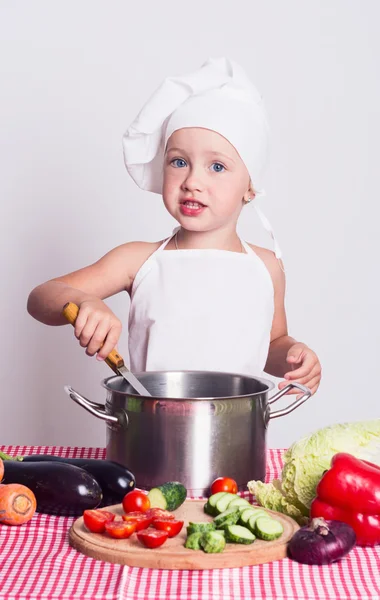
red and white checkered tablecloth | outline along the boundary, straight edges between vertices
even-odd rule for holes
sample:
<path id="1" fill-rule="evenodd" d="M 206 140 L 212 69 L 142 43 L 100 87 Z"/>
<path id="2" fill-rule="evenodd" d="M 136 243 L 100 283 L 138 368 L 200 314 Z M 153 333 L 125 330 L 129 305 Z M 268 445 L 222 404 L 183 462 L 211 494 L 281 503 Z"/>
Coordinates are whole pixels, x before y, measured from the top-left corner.
<path id="1" fill-rule="evenodd" d="M 331 599 L 380 600 L 380 546 L 373 548 L 355 548 L 341 562 L 322 567 L 301 565 L 288 559 L 251 567 L 197 571 L 177 571 L 136 568 L 110 564 L 87 557 L 72 549 L 68 543 L 68 533 L 74 518 L 36 514 L 30 522 L 20 527 L 0 526 L 0 599 L 15 600 L 27 599 L 154 600 L 314 600 Z M 4 446 L 0 450 L 12 454 L 49 453 L 62 456 L 105 458 L 105 449 L 48 447 Z M 283 450 L 277 449 L 268 451 L 267 481 L 279 476 L 281 470 Z"/>

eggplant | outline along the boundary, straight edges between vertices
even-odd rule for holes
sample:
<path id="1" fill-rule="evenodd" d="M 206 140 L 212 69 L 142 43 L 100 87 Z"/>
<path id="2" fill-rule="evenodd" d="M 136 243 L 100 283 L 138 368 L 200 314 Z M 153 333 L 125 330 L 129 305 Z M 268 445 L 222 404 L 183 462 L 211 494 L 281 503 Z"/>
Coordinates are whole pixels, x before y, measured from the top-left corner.
<path id="1" fill-rule="evenodd" d="M 4 460 L 4 484 L 17 483 L 24 485 L 34 492 L 37 503 L 37 512 L 66 516 L 75 516 L 83 514 L 84 510 L 98 507 L 102 500 L 102 490 L 94 476 L 77 466 L 50 461 L 42 462 L 28 462 L 12 460 Z"/>
<path id="2" fill-rule="evenodd" d="M 134 475 L 125 467 L 118 463 L 113 461 L 99 459 L 79 458 L 67 458 L 42 454 L 24 456 L 22 462 L 39 462 L 52 461 L 77 466 L 92 474 L 99 484 L 102 490 L 103 498 L 101 506 L 106 506 L 121 503 L 126 494 L 135 488 L 136 483 Z"/>

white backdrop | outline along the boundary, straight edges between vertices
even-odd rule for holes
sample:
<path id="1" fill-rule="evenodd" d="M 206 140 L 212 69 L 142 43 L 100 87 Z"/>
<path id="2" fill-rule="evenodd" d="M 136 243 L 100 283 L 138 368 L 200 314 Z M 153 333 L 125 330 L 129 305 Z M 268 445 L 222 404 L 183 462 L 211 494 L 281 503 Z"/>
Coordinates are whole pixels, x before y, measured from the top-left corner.
<path id="1" fill-rule="evenodd" d="M 74 404 L 62 390 L 68 383 L 97 402 L 106 400 L 100 381 L 111 373 L 107 367 L 87 357 L 75 339 L 71 327 L 50 328 L 33 320 L 26 312 L 27 297 L 32 288 L 43 281 L 89 264 L 118 244 L 135 239 L 157 240 L 170 234 L 173 224 L 158 196 L 140 191 L 128 176 L 122 158 L 121 135 L 164 76 L 195 70 L 210 56 L 228 56 L 242 64 L 264 96 L 272 129 L 270 166 L 267 171 L 267 199 L 259 202 L 272 222 L 284 253 L 287 276 L 287 309 L 290 334 L 316 349 L 323 366 L 323 382 L 318 393 L 297 411 L 270 424 L 267 442 L 273 447 L 284 447 L 315 428 L 336 422 L 378 417 L 376 385 L 379 332 L 377 313 L 379 303 L 378 172 L 380 125 L 379 38 L 380 6 L 377 0 L 359 2 L 352 0 L 265 2 L 259 0 L 164 2 L 100 1 L 3 0 L 0 5 L 0 134 L 1 254 L 1 397 L 0 444 L 37 444 L 105 446 L 105 425 Z M 247 207 L 239 225 L 245 239 L 270 247 L 270 240 L 258 225 L 252 207 Z M 118 350 L 127 356 L 128 299 L 125 293 L 108 302 L 126 326 Z"/>

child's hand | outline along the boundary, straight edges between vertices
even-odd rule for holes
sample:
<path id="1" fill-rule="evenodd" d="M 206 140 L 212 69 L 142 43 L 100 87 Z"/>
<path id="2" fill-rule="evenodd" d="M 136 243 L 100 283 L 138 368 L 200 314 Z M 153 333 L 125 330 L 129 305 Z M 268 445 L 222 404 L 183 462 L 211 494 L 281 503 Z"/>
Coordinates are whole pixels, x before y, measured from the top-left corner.
<path id="1" fill-rule="evenodd" d="M 321 366 L 317 355 L 303 343 L 295 343 L 288 351 L 286 361 L 290 364 L 291 370 L 284 375 L 285 381 L 280 383 L 278 387 L 282 389 L 291 382 L 295 381 L 310 388 L 313 394 L 316 392 L 319 386 L 321 378 Z M 297 399 L 303 395 L 295 388 L 288 393 L 291 394 L 299 394 Z"/>
<path id="2" fill-rule="evenodd" d="M 104 360 L 107 356 L 116 346 L 120 336 L 122 327 L 121 322 L 107 306 L 103 301 L 97 298 L 84 300 L 79 306 L 79 313 L 75 323 L 75 335 L 79 340 L 81 346 L 86 348 L 86 354 L 92 356 L 98 352 L 97 357 L 98 360 Z"/>

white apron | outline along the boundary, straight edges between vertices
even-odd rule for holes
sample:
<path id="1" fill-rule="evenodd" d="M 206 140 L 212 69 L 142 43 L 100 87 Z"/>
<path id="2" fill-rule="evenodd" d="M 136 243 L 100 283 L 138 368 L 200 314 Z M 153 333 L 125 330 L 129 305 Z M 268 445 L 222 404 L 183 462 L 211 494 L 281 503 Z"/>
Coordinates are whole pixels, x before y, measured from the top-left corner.
<path id="1" fill-rule="evenodd" d="M 129 319 L 129 343 L 130 365 L 132 372 L 159 370 L 195 370 L 232 372 L 261 377 L 267 359 L 274 309 L 274 293 L 272 279 L 264 263 L 248 245 L 242 241 L 246 253 L 210 249 L 196 250 L 164 250 L 170 237 L 145 262 L 136 275 L 132 289 Z"/>

